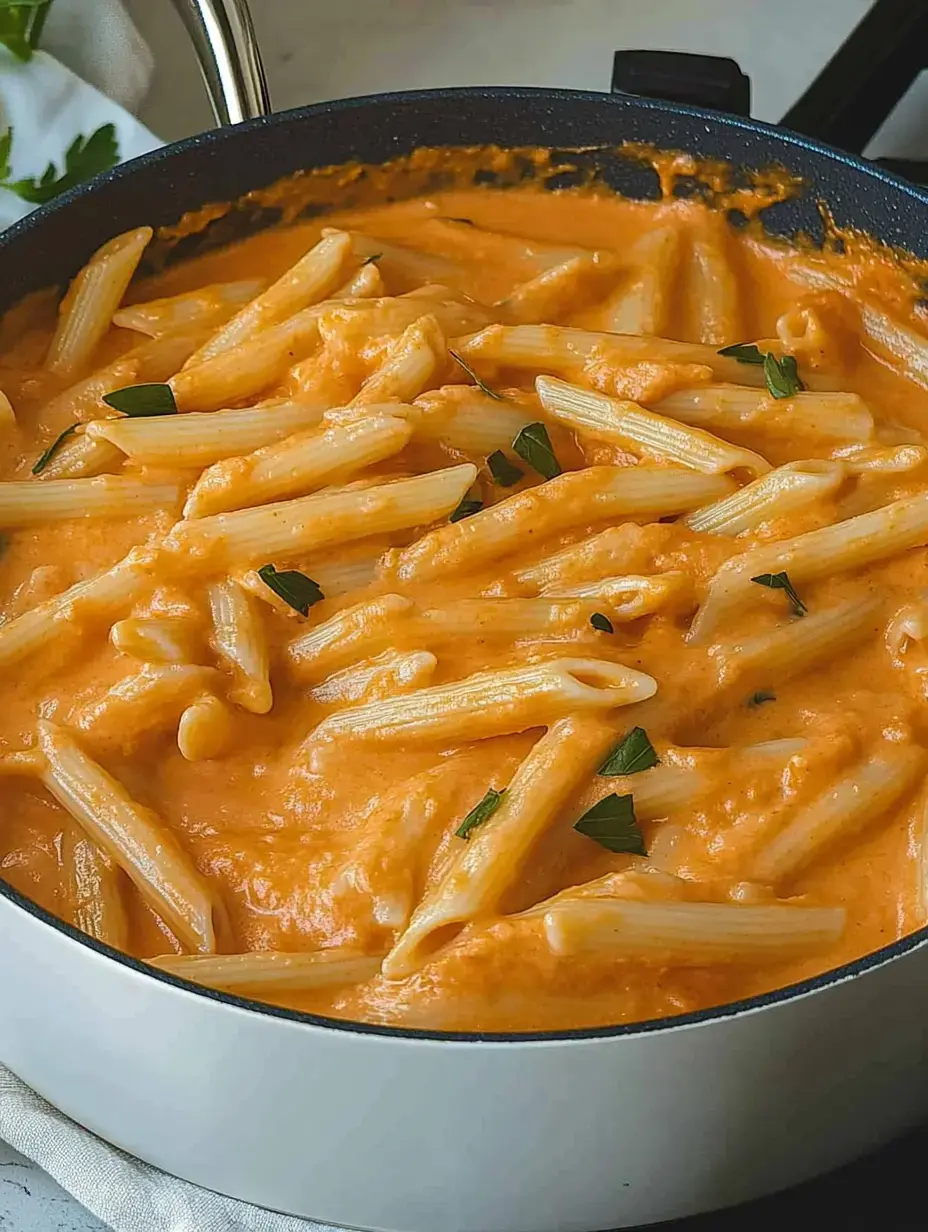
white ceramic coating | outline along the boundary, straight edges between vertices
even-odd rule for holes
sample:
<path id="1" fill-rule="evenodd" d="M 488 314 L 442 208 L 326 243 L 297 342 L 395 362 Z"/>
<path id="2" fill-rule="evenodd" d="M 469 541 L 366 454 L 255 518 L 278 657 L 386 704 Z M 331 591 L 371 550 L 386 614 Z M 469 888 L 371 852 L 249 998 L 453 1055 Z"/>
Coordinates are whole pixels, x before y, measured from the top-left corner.
<path id="1" fill-rule="evenodd" d="M 855 977 L 761 1009 L 687 1025 L 611 1037 L 513 1042 L 416 1039 L 319 1026 L 245 1009 L 165 982 L 105 956 L 0 896 L 0 1055 L 18 1075 L 66 1113 L 109 1141 L 170 1173 L 247 1201 L 338 1224 L 400 1232 L 586 1232 L 664 1220 L 741 1201 L 815 1175 L 874 1147 L 928 1115 L 928 944 Z"/>

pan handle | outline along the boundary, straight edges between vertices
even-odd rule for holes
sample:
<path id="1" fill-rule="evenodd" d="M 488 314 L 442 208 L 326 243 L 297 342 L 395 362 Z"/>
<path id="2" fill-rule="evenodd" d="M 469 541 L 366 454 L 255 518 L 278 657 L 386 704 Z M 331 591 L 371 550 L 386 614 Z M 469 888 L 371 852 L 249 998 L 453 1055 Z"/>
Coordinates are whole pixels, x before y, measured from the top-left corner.
<path id="1" fill-rule="evenodd" d="M 219 124 L 227 125 L 270 114 L 271 105 L 265 72 L 247 0 L 175 0 L 175 4 L 193 42 L 213 111 Z"/>

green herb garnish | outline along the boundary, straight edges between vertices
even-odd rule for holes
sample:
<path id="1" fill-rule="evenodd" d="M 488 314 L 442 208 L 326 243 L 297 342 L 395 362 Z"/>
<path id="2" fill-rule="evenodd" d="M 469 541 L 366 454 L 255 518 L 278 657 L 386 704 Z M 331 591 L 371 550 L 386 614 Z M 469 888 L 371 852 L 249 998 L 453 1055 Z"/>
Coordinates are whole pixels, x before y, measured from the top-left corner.
<path id="1" fill-rule="evenodd" d="M 779 360 L 772 352 L 768 352 L 764 359 L 764 374 L 768 390 L 775 399 L 789 398 L 802 391 L 805 387 L 798 374 L 798 366 L 795 357 L 786 354 Z"/>
<path id="2" fill-rule="evenodd" d="M 639 726 L 629 731 L 612 751 L 598 771 L 599 776 L 612 777 L 634 774 L 651 768 L 659 764 L 659 758 L 645 730 Z"/>
<path id="3" fill-rule="evenodd" d="M 383 253 L 374 253 L 362 262 L 362 267 L 366 266 L 373 263 L 377 263 L 383 257 Z"/>
<path id="4" fill-rule="evenodd" d="M 29 61 L 38 44 L 51 2 L 51 0 L 1 0 L 0 5 L 0 42 L 20 60 Z"/>
<path id="5" fill-rule="evenodd" d="M 449 354 L 464 370 L 471 378 L 480 390 L 486 395 L 497 401 L 504 401 L 503 397 L 491 388 L 483 381 L 469 364 L 456 351 L 449 349 Z"/>
<path id="6" fill-rule="evenodd" d="M 468 838 L 471 830 L 485 821 L 497 810 L 505 793 L 505 789 L 497 790 L 490 788 L 480 802 L 471 809 L 454 832 L 457 837 L 464 839 Z"/>
<path id="7" fill-rule="evenodd" d="M 103 396 L 103 400 L 107 405 L 129 417 L 156 417 L 178 413 L 173 391 L 169 385 L 161 383 L 150 383 L 126 387 Z"/>
<path id="8" fill-rule="evenodd" d="M 307 616 L 310 608 L 325 597 L 317 582 L 297 570 L 278 571 L 272 563 L 258 569 L 258 575 L 265 584 L 291 607 L 302 615 Z"/>
<path id="9" fill-rule="evenodd" d="M 450 515 L 449 521 L 453 523 L 467 518 L 480 511 L 483 507 L 483 502 L 478 499 L 470 499 L 465 496 L 457 507 Z"/>
<path id="10" fill-rule="evenodd" d="M 611 634 L 614 633 L 614 626 L 607 616 L 597 612 L 592 615 L 590 619 L 591 626 L 598 631 Z"/>
<path id="11" fill-rule="evenodd" d="M 545 479 L 551 479 L 562 473 L 561 468 L 554 453 L 545 425 L 539 421 L 527 425 L 521 429 L 513 442 L 512 448 L 521 457 L 537 472 Z"/>
<path id="12" fill-rule="evenodd" d="M 496 450 L 487 459 L 487 465 L 494 480 L 499 486 L 510 487 L 517 483 L 523 477 L 524 473 L 521 469 L 509 460 L 501 450 Z"/>
<path id="13" fill-rule="evenodd" d="M 718 355 L 725 357 L 733 358 L 742 363 L 760 365 L 764 364 L 765 356 L 755 344 L 731 344 L 717 351 Z"/>
<path id="14" fill-rule="evenodd" d="M 759 690 L 754 693 L 748 698 L 746 703 L 749 708 L 757 708 L 765 703 L 775 701 L 777 696 L 772 692 L 765 690 Z"/>
<path id="15" fill-rule="evenodd" d="M 753 577 L 749 580 L 755 583 L 771 589 L 780 589 L 784 591 L 791 605 L 793 613 L 797 616 L 804 616 L 808 609 L 795 590 L 786 572 L 782 571 L 775 574 L 767 573 Z"/>
<path id="16" fill-rule="evenodd" d="M 84 181 L 115 166 L 120 160 L 114 124 L 106 124 L 94 132 L 90 137 L 78 136 L 65 153 L 65 170 L 59 174 L 54 164 L 50 162 L 40 178 L 27 178 L 10 181 L 10 158 L 13 136 L 12 127 L 0 139 L 0 186 L 12 192 L 31 204 L 44 204 Z"/>
<path id="17" fill-rule="evenodd" d="M 647 855 L 643 838 L 635 817 L 632 794 L 620 795 L 614 793 L 601 800 L 586 812 L 572 828 L 592 839 L 611 852 Z"/>
<path id="18" fill-rule="evenodd" d="M 44 471 L 63 444 L 75 433 L 80 425 L 76 423 L 65 428 L 40 456 L 32 468 L 32 474 L 37 475 Z"/>

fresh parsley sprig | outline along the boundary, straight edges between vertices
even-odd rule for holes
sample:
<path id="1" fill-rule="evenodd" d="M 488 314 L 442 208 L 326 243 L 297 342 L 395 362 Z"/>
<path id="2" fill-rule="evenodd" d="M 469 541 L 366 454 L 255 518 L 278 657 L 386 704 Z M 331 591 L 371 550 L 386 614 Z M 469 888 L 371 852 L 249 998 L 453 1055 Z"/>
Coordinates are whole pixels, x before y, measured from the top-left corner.
<path id="1" fill-rule="evenodd" d="M 0 0 L 0 42 L 20 60 L 29 61 L 38 45 L 52 0 Z"/>
<path id="2" fill-rule="evenodd" d="M 323 600 L 325 596 L 319 584 L 307 576 L 296 570 L 278 571 L 273 564 L 267 564 L 258 569 L 258 577 L 280 598 L 301 615 L 305 617 L 313 605 Z"/>
<path id="3" fill-rule="evenodd" d="M 485 795 L 468 813 L 455 831 L 455 836 L 464 839 L 468 839 L 471 831 L 489 818 L 498 808 L 505 794 L 505 789 L 497 790 L 490 788 Z"/>
<path id="4" fill-rule="evenodd" d="M 633 727 L 622 739 L 609 755 L 598 771 L 599 776 L 613 777 L 635 774 L 654 767 L 659 764 L 659 758 L 645 730 L 640 727 Z"/>
<path id="5" fill-rule="evenodd" d="M 487 396 L 498 401 L 505 401 L 501 394 L 495 391 L 482 380 L 473 368 L 459 353 L 449 348 L 449 354 L 472 380 L 479 389 Z"/>
<path id="6" fill-rule="evenodd" d="M 647 855 L 643 837 L 638 825 L 634 810 L 632 794 L 620 795 L 612 793 L 590 808 L 573 826 L 576 831 L 592 839 L 611 852 Z"/>
<path id="7" fill-rule="evenodd" d="M 59 435 L 45 450 L 39 457 L 32 468 L 32 475 L 38 475 L 43 472 L 66 441 L 78 431 L 79 423 L 74 423 L 62 431 Z"/>
<path id="8" fill-rule="evenodd" d="M 101 398 L 107 405 L 129 417 L 158 417 L 177 413 L 177 407 L 172 387 L 163 383 L 147 383 L 122 388 L 105 395 Z"/>
<path id="9" fill-rule="evenodd" d="M 751 578 L 751 582 L 761 585 L 770 589 L 779 589 L 784 591 L 790 603 L 793 614 L 800 617 L 806 615 L 808 610 L 806 605 L 799 596 L 785 571 L 781 571 L 775 574 L 769 573 L 762 574 Z"/>
<path id="10" fill-rule="evenodd" d="M 88 137 L 79 134 L 65 153 L 64 168 L 60 174 L 54 163 L 49 163 L 41 177 L 12 180 L 10 162 L 14 130 L 10 127 L 0 138 L 0 187 L 7 189 L 29 203 L 37 205 L 44 204 L 84 181 L 115 166 L 120 158 L 114 124 L 105 124 Z"/>
<path id="11" fill-rule="evenodd" d="M 545 425 L 539 421 L 524 426 L 513 440 L 512 448 L 524 461 L 546 480 L 554 478 L 562 473 L 562 469 L 556 457 Z"/>

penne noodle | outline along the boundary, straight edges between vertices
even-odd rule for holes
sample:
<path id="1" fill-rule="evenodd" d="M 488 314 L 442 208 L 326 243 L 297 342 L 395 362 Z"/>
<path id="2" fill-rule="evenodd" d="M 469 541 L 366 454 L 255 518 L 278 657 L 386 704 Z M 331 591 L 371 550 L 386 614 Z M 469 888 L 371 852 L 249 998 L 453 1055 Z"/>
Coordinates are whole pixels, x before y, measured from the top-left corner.
<path id="1" fill-rule="evenodd" d="M 593 898 L 579 899 L 552 907 L 544 916 L 544 933 L 554 954 L 565 957 L 599 954 L 619 960 L 641 960 L 675 966 L 741 962 L 776 962 L 822 950 L 837 941 L 844 931 L 847 916 L 843 908 L 806 907 L 783 904 L 765 905 L 675 902 L 641 902 Z"/>
<path id="2" fill-rule="evenodd" d="M 371 660 L 336 673 L 311 690 L 311 695 L 315 701 L 324 704 L 377 701 L 387 697 L 402 695 L 427 685 L 434 673 L 438 661 L 434 655 L 426 651 L 399 653 L 388 651 Z"/>
<path id="3" fill-rule="evenodd" d="M 216 684 L 218 674 L 213 668 L 180 664 L 146 664 L 141 669 L 123 678 L 95 700 L 71 712 L 66 724 L 80 732 L 97 747 L 117 749 L 125 754 L 131 752 L 145 736 L 170 729 L 193 699 Z"/>
<path id="4" fill-rule="evenodd" d="M 182 496 L 182 485 L 178 482 L 149 483 L 127 476 L 106 476 L 90 478 L 53 480 L 46 483 L 28 481 L 0 483 L 0 528 L 34 525 L 76 518 L 132 518 L 161 509 L 173 510 L 178 507 Z"/>
<path id="5" fill-rule="evenodd" d="M 372 405 L 393 399 L 407 403 L 430 384 L 446 359 L 445 340 L 434 316 L 423 316 L 407 328 L 394 344 L 380 367 L 365 380 L 353 401 L 354 405 Z"/>
<path id="6" fill-rule="evenodd" d="M 123 891 L 124 874 L 104 852 L 74 826 L 69 826 L 62 832 L 61 859 L 67 874 L 71 922 L 86 935 L 120 950 L 128 949 L 130 932 Z"/>
<path id="7" fill-rule="evenodd" d="M 413 610 L 412 600 L 396 594 L 384 594 L 344 609 L 290 643 L 286 650 L 286 658 L 293 675 L 300 681 L 320 680 L 336 669 L 369 657 L 389 648 L 395 638 L 397 623 L 408 617 Z"/>
<path id="8" fill-rule="evenodd" d="M 368 586 L 376 580 L 380 558 L 363 550 L 352 555 L 350 549 L 333 557 L 314 559 L 311 566 L 313 577 L 326 597 L 330 599 L 339 598 Z M 255 570 L 249 569 L 236 573 L 236 579 L 247 592 L 272 608 L 280 614 L 289 618 L 297 618 L 297 612 L 266 585 Z"/>
<path id="9" fill-rule="evenodd" d="M 793 584 L 810 581 L 871 563 L 928 543 L 928 493 L 890 503 L 873 511 L 784 540 L 759 546 L 726 562 L 711 580 L 708 592 L 687 638 L 694 645 L 704 644 L 726 618 L 749 603 L 756 586 L 749 579 L 767 573 L 787 572 Z"/>
<path id="10" fill-rule="evenodd" d="M 573 257 L 538 274 L 528 281 L 519 285 L 495 306 L 505 319 L 515 324 L 551 322 L 582 306 L 605 280 L 615 277 L 619 266 L 618 259 L 610 253 L 596 251 Z"/>
<path id="11" fill-rule="evenodd" d="M 73 440 L 57 451 L 36 478 L 41 482 L 64 479 L 89 478 L 119 469 L 125 459 L 122 451 L 102 438 L 95 438 L 80 432 Z"/>
<path id="12" fill-rule="evenodd" d="M 238 508 L 263 504 L 279 498 L 308 492 L 325 484 L 349 477 L 355 472 L 400 452 L 412 437 L 412 426 L 398 418 L 374 414 L 368 418 L 344 425 L 310 430 L 264 446 L 250 455 L 217 462 L 203 473 L 190 492 L 184 510 L 185 518 L 195 518 Z"/>
<path id="13" fill-rule="evenodd" d="M 81 637 L 96 624 L 109 621 L 132 604 L 152 583 L 154 554 L 136 548 L 120 563 L 91 579 L 79 582 L 64 592 L 0 626 L 0 669 L 5 669 L 22 659 L 42 649 L 57 636 Z"/>
<path id="14" fill-rule="evenodd" d="M 607 355 L 616 362 L 633 363 L 643 360 L 702 365 L 711 369 L 717 381 L 764 387 L 765 381 L 762 365 L 741 363 L 733 358 L 721 355 L 711 346 L 656 337 L 593 331 L 550 325 L 528 325 L 514 326 L 490 325 L 474 335 L 452 340 L 451 347 L 468 360 L 484 360 L 507 367 L 535 369 L 544 372 L 571 372 L 581 368 L 594 352 Z M 832 378 L 820 374 L 804 373 L 803 378 L 808 387 L 815 390 L 835 389 Z"/>
<path id="15" fill-rule="evenodd" d="M 270 652 L 265 628 L 253 597 L 235 580 L 228 578 L 210 585 L 207 591 L 213 626 L 211 643 L 222 663 L 232 672 L 234 682 L 229 691 L 229 700 L 255 714 L 267 714 L 273 706 L 273 695 L 270 680 Z"/>
<path id="16" fill-rule="evenodd" d="M 386 292 L 383 278 L 375 262 L 366 261 L 359 268 L 344 284 L 333 292 L 333 299 L 374 298 L 383 297 Z"/>
<path id="17" fill-rule="evenodd" d="M 577 526 L 625 516 L 659 516 L 679 513 L 728 494 L 732 489 L 731 480 L 673 467 L 641 466 L 633 467 L 594 466 L 580 472 L 565 473 L 537 487 L 516 494 L 465 519 L 432 530 L 407 549 L 387 553 L 383 573 L 407 581 L 422 581 L 487 564 L 524 546 L 527 535 L 552 536 Z"/>
<path id="18" fill-rule="evenodd" d="M 319 334 L 319 313 L 311 307 L 246 339 L 239 345 L 178 371 L 169 380 L 179 411 L 210 411 L 252 398 L 281 380 L 296 358 L 306 354 L 317 342 Z"/>
<path id="19" fill-rule="evenodd" d="M 699 342 L 716 347 L 736 343 L 743 334 L 740 307 L 740 294 L 724 231 L 717 227 L 707 228 L 704 234 L 695 236 L 692 243 L 690 275 L 690 290 L 697 317 Z"/>
<path id="20" fill-rule="evenodd" d="M 110 631 L 110 641 L 116 650 L 147 663 L 162 664 L 188 664 L 195 659 L 197 652 L 197 628 L 188 618 L 161 616 L 148 618 L 131 617 L 114 623 Z"/>
<path id="21" fill-rule="evenodd" d="M 659 413 L 696 427 L 710 428 L 723 432 L 744 429 L 789 439 L 799 436 L 836 441 L 867 442 L 874 436 L 873 416 L 859 395 L 848 393 L 799 393 L 790 398 L 775 400 L 765 391 L 738 385 L 710 385 L 676 391 L 661 399 L 654 408 Z"/>
<path id="22" fill-rule="evenodd" d="M 574 713 L 557 721 L 535 745 L 516 772 L 495 812 L 481 825 L 475 828 L 456 854 L 442 880 L 418 905 L 410 922 L 383 963 L 383 975 L 389 980 L 406 978 L 431 958 L 437 948 L 469 921 L 496 910 L 503 895 L 519 875 L 526 855 L 539 837 L 551 826 L 577 787 L 601 762 L 615 738 L 614 730 L 594 715 Z"/>
<path id="23" fill-rule="evenodd" d="M 380 957 L 369 957 L 346 948 L 334 948 L 315 952 L 288 953 L 271 951 L 262 951 L 224 955 L 167 955 L 147 960 L 149 965 L 167 974 L 228 992 L 273 994 L 295 992 L 306 992 L 349 984 L 365 983 L 377 974 L 381 965 Z"/>
<path id="24" fill-rule="evenodd" d="M 456 273 L 458 268 L 454 262 L 445 257 L 406 247 L 355 231 L 351 233 L 354 255 L 363 260 L 376 259 L 378 265 L 388 278 L 398 277 L 410 281 L 416 285 L 442 282 Z M 324 228 L 322 234 L 326 236 L 335 233 L 330 229 Z"/>
<path id="25" fill-rule="evenodd" d="M 868 635 L 879 634 L 882 628 L 881 615 L 883 604 L 879 598 L 870 596 L 843 603 L 824 611 L 811 613 L 802 619 L 718 648 L 715 656 L 720 686 L 736 682 L 741 686 L 785 681 L 849 650 Z"/>
<path id="26" fill-rule="evenodd" d="M 155 337 L 184 330 L 215 327 L 225 322 L 243 305 L 248 303 L 261 293 L 267 284 L 262 280 L 252 279 L 212 284 L 173 296 L 134 304 L 120 309 L 113 316 L 113 325 Z"/>
<path id="27" fill-rule="evenodd" d="M 908 744 L 894 744 L 884 741 L 881 749 L 871 751 L 834 785 L 830 787 L 783 826 L 755 857 L 751 873 L 752 878 L 765 883 L 775 884 L 793 876 L 818 857 L 823 850 L 854 835 L 866 825 L 875 822 L 915 786 L 925 773 L 926 755 L 923 750 Z"/>
<path id="28" fill-rule="evenodd" d="M 616 291 L 602 306 L 602 321 L 605 329 L 621 334 L 638 335 L 661 335 L 668 325 L 674 298 L 674 284 L 680 260 L 680 229 L 674 224 L 651 229 L 633 245 L 628 254 L 633 273 L 630 281 L 623 282 Z"/>
<path id="29" fill-rule="evenodd" d="M 46 368 L 62 378 L 72 377 L 92 360 L 93 354 L 106 332 L 153 234 L 151 227 L 141 227 L 116 237 L 99 249 L 73 280 L 60 306 L 58 325 L 46 357 Z"/>
<path id="30" fill-rule="evenodd" d="M 338 284 L 352 247 L 351 237 L 345 232 L 332 231 L 327 234 L 307 253 L 272 285 L 249 302 L 208 341 L 188 362 L 190 367 L 206 362 L 225 352 L 238 348 L 264 331 L 285 321 L 304 309 L 324 299 Z"/>
<path id="31" fill-rule="evenodd" d="M 476 478 L 476 468 L 468 463 L 464 465 L 362 489 L 322 493 L 287 502 L 178 522 L 165 541 L 165 547 L 197 563 L 207 556 L 216 568 L 282 557 L 287 559 L 319 548 L 431 523 L 454 510 Z"/>
<path id="32" fill-rule="evenodd" d="M 178 722 L 177 741 L 179 751 L 186 761 L 195 762 L 214 759 L 225 754 L 234 742 L 234 719 L 227 706 L 217 696 L 206 694 L 193 702 L 183 711 Z"/>
<path id="33" fill-rule="evenodd" d="M 39 744 L 48 764 L 42 777 L 46 789 L 86 832 L 89 839 L 126 873 L 146 902 L 162 917 L 183 944 L 196 951 L 210 953 L 216 950 L 214 915 L 216 907 L 209 889 L 174 836 L 155 813 L 133 801 L 122 785 L 87 755 L 70 735 L 50 722 L 38 722 Z"/>
<path id="34" fill-rule="evenodd" d="M 832 457 L 840 461 L 846 473 L 853 476 L 871 474 L 885 474 L 889 475 L 905 473 L 923 467 L 928 459 L 928 446 L 916 444 L 904 444 L 895 446 L 847 447 L 833 450 Z"/>
<path id="35" fill-rule="evenodd" d="M 520 586 L 540 591 L 553 587 L 567 586 L 613 573 L 640 572 L 650 561 L 645 534 L 636 523 L 625 523 L 571 545 L 524 568 L 514 570 L 513 577 Z"/>
<path id="36" fill-rule="evenodd" d="M 532 413 L 515 404 L 504 404 L 469 385 L 451 385 L 420 395 L 414 404 L 422 413 L 415 429 L 417 438 L 437 441 L 449 448 L 485 457 L 499 449 L 508 450 L 521 430 L 533 420 Z"/>
<path id="37" fill-rule="evenodd" d="M 690 583 L 685 574 L 678 571 L 669 571 L 652 577 L 630 575 L 602 579 L 589 583 L 571 583 L 549 586 L 542 589 L 542 595 L 551 598 L 570 598 L 607 607 L 610 616 L 619 621 L 630 621 L 652 614 L 681 599 L 688 600 L 691 594 Z"/>
<path id="38" fill-rule="evenodd" d="M 297 402 L 284 402 L 280 405 L 169 416 L 109 419 L 87 425 L 86 436 L 90 439 L 109 442 L 140 465 L 197 467 L 250 452 L 320 424 L 324 411 L 324 406 Z"/>
<path id="39" fill-rule="evenodd" d="M 129 356 L 125 356 L 91 374 L 48 401 L 44 410 L 44 418 L 48 428 L 48 437 L 45 443 L 50 444 L 63 429 L 75 423 L 86 423 L 112 414 L 111 410 L 102 400 L 103 395 L 136 383 L 140 380 L 138 359 Z"/>
<path id="40" fill-rule="evenodd" d="M 846 468 L 839 462 L 815 459 L 789 463 L 770 471 L 733 494 L 689 514 L 682 521 L 694 532 L 734 536 L 752 530 L 768 521 L 786 516 L 834 495 L 844 480 Z"/>
<path id="41" fill-rule="evenodd" d="M 682 425 L 628 401 L 621 401 L 551 377 L 539 376 L 535 383 L 541 405 L 549 416 L 580 433 L 615 444 L 640 456 L 670 461 L 710 474 L 722 474 L 741 469 L 754 478 L 770 470 L 770 465 L 759 454 L 732 445 L 700 429 Z"/>
<path id="42" fill-rule="evenodd" d="M 475 740 L 523 731 L 555 722 L 566 714 L 606 711 L 645 700 L 655 694 L 658 685 L 651 677 L 620 664 L 592 658 L 566 658 L 494 671 L 484 671 L 459 681 L 423 689 L 409 695 L 342 710 L 324 720 L 309 737 L 314 744 L 346 739 L 384 744 L 407 740 Z"/>

